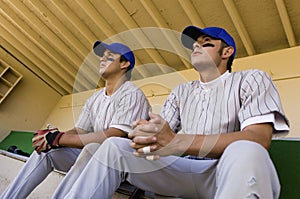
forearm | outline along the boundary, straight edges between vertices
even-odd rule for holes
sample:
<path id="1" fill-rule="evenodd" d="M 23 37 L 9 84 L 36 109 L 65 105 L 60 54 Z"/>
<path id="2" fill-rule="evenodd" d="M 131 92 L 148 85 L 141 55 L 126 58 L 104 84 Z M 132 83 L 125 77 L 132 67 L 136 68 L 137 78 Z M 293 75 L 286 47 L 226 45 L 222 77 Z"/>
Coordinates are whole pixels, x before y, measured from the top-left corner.
<path id="1" fill-rule="evenodd" d="M 67 134 L 84 134 L 88 133 L 88 132 L 82 129 L 74 127 L 75 128 L 73 128 L 64 132 Z"/>
<path id="2" fill-rule="evenodd" d="M 184 155 L 189 155 L 203 157 L 216 158 L 220 157 L 227 146 L 231 143 L 235 141 L 243 139 L 241 138 L 243 137 L 237 134 L 242 134 L 237 132 L 234 136 L 230 133 L 215 135 L 192 135 L 182 134 L 176 135 L 176 144 L 178 147 L 178 152 Z"/>
<path id="3" fill-rule="evenodd" d="M 214 135 L 194 135 L 180 134 L 176 135 L 175 142 L 178 147 L 178 151 L 182 154 L 187 155 L 192 155 L 196 156 L 216 158 L 220 157 L 228 145 L 236 141 L 241 140 L 247 140 L 259 143 L 265 148 L 268 149 L 271 141 L 272 135 L 272 126 L 269 124 L 264 124 L 260 125 L 252 125 L 251 128 L 246 128 L 240 132 L 236 132 Z"/>
<path id="4" fill-rule="evenodd" d="M 83 148 L 86 144 L 93 143 L 102 143 L 106 138 L 114 136 L 120 137 L 124 137 L 128 135 L 119 129 L 114 128 L 110 128 L 106 131 L 100 132 L 88 132 L 81 129 L 75 128 L 68 131 L 60 137 L 59 144 L 60 146 L 64 146 L 76 148 Z"/>
<path id="5" fill-rule="evenodd" d="M 64 146 L 76 148 L 84 148 L 82 147 L 89 143 L 101 143 L 107 138 L 103 132 L 98 132 L 100 133 L 96 133 L 78 134 L 66 134 L 62 135 L 59 141 L 59 145 L 62 146 Z"/>

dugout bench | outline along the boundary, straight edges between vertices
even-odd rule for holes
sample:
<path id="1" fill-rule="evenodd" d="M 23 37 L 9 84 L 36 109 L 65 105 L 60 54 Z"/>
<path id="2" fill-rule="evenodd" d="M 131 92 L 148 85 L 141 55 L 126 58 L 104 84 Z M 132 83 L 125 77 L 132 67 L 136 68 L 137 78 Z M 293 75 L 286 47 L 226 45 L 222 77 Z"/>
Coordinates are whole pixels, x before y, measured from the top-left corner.
<path id="1" fill-rule="evenodd" d="M 281 139 L 276 139 L 272 140 L 271 146 L 269 150 L 270 155 L 272 159 L 277 170 L 281 185 L 281 190 L 280 199 L 294 199 L 299 198 L 300 192 L 299 186 L 300 184 L 300 138 L 283 138 Z M 0 149 L 7 151 L 9 146 L 14 145 L 23 151 L 28 153 L 32 153 L 33 149 L 31 145 L 31 140 L 33 136 L 33 132 L 16 131 L 12 131 L 5 139 L 0 142 Z M 142 190 L 136 188 L 132 186 L 128 183 L 123 183 L 120 187 L 117 192 L 127 195 L 130 199 L 149 198 L 156 197 L 150 193 L 146 193 Z"/>

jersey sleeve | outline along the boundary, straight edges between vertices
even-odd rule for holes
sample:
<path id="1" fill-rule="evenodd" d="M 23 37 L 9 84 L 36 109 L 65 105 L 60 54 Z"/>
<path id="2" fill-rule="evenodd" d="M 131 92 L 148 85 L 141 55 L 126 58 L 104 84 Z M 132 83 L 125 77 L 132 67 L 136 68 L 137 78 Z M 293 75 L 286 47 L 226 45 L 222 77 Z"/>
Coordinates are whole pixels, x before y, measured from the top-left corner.
<path id="1" fill-rule="evenodd" d="M 148 119 L 148 114 L 150 110 L 151 109 L 148 101 L 144 95 L 141 90 L 137 90 L 128 93 L 125 95 L 121 97 L 120 101 L 117 105 L 116 113 L 114 113 L 110 127 L 118 128 L 119 129 L 127 133 L 131 132 L 132 123 L 137 120 L 142 119 Z"/>
<path id="2" fill-rule="evenodd" d="M 181 131 L 180 107 L 179 109 L 179 98 L 177 94 L 175 93 L 178 93 L 179 88 L 178 87 L 174 89 L 167 98 L 165 102 L 162 107 L 161 111 L 161 115 L 164 119 L 164 120 L 168 122 L 171 129 L 175 132 Z"/>
<path id="3" fill-rule="evenodd" d="M 238 114 L 241 125 L 242 128 L 248 125 L 258 123 L 269 122 L 273 123 L 274 129 L 274 133 L 287 133 L 289 130 L 289 122 L 285 115 L 283 110 L 278 92 L 270 76 L 266 72 L 255 70 L 249 74 L 247 74 L 241 84 L 240 95 L 241 108 Z"/>
<path id="4" fill-rule="evenodd" d="M 93 96 L 89 98 L 84 105 L 81 112 L 75 125 L 76 128 L 79 128 L 89 132 L 93 132 L 94 130 L 90 117 L 91 111 L 91 103 L 93 99 L 91 99 L 95 96 Z"/>

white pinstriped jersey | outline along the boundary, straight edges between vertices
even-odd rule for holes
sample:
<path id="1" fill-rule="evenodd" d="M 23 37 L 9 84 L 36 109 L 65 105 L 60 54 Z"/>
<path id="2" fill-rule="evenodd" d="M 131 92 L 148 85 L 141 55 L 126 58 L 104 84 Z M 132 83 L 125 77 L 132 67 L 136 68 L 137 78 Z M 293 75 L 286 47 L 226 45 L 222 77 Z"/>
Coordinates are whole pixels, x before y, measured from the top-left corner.
<path id="1" fill-rule="evenodd" d="M 99 132 L 104 131 L 111 127 L 117 128 L 129 133 L 131 126 L 133 122 L 139 119 L 147 119 L 150 108 L 149 103 L 144 94 L 141 90 L 130 81 L 126 81 L 121 87 L 110 96 L 105 95 L 106 88 L 100 90 L 95 93 L 88 99 L 83 108 L 81 113 L 75 126 L 79 128 L 83 129 L 89 132 Z"/>
<path id="2" fill-rule="evenodd" d="M 175 88 L 168 97 L 162 109 L 161 114 L 164 119 L 169 122 L 170 127 L 176 132 L 180 130 L 184 133 L 189 134 L 204 134 L 206 135 L 240 131 L 243 126 L 256 123 L 267 122 L 273 122 L 275 127 L 283 123 L 283 128 L 279 128 L 275 129 L 274 133 L 285 133 L 289 131 L 288 121 L 284 114 L 278 93 L 270 77 L 267 73 L 257 70 L 247 70 L 233 73 L 227 72 L 217 79 L 210 82 L 204 83 L 198 80 L 182 84 Z"/>

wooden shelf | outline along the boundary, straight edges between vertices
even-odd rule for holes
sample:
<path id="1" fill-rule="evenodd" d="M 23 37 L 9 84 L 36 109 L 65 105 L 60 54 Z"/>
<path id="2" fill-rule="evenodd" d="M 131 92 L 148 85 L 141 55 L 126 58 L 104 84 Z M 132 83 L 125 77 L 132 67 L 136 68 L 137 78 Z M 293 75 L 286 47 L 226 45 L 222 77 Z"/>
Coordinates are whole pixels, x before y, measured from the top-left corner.
<path id="1" fill-rule="evenodd" d="M 7 66 L 1 59 L 0 61 L 0 103 L 2 103 L 2 102 L 13 89 L 22 78 L 23 77 L 22 74 L 21 74 L 10 66 Z"/>

